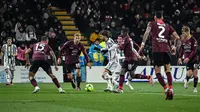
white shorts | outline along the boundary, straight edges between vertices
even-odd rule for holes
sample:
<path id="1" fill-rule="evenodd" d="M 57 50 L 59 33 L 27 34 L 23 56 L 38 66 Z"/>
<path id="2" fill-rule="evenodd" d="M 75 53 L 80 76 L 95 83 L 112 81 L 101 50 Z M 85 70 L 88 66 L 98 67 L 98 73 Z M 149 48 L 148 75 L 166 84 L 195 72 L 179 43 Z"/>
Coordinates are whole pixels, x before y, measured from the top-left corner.
<path id="1" fill-rule="evenodd" d="M 109 70 L 112 74 L 118 72 L 122 71 L 121 70 L 121 66 L 118 62 L 114 61 L 110 61 L 106 66 L 105 69 Z"/>
<path id="2" fill-rule="evenodd" d="M 7 59 L 9 58 L 4 58 L 4 67 L 10 69 L 11 70 L 15 70 L 15 59 L 13 58 Z"/>

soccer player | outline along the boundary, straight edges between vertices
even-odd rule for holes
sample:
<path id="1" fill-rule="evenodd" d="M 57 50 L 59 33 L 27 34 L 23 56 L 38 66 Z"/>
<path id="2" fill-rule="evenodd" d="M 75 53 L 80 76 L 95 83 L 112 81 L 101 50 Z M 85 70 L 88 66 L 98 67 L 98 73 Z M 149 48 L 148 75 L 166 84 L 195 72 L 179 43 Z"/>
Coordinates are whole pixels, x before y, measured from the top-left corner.
<path id="1" fill-rule="evenodd" d="M 187 89 L 188 87 L 188 82 L 192 75 L 194 76 L 194 87 L 193 92 L 197 92 L 197 87 L 196 89 L 198 82 L 198 70 L 199 62 L 198 60 L 199 58 L 197 54 L 197 48 L 198 44 L 196 39 L 195 38 L 191 36 L 190 32 L 190 28 L 186 26 L 183 26 L 182 31 L 182 35 L 181 35 L 183 39 L 182 42 L 181 49 L 178 62 L 180 63 L 178 64 L 182 64 L 182 56 L 183 58 L 184 56 L 184 61 L 183 61 L 186 65 L 187 73 L 186 79 L 184 81 L 184 88 Z"/>
<path id="2" fill-rule="evenodd" d="M 152 48 L 154 65 L 156 76 L 160 84 L 161 84 L 165 91 L 166 95 L 166 100 L 172 100 L 174 94 L 172 86 L 172 76 L 170 70 L 170 63 L 171 59 L 170 54 L 170 49 L 169 42 L 171 39 L 171 34 L 174 40 L 179 39 L 179 37 L 175 30 L 169 25 L 163 22 L 163 13 L 158 11 L 154 17 L 155 21 L 151 22 L 147 25 L 147 28 L 143 37 L 143 43 L 142 41 L 140 50 L 144 48 L 145 44 L 146 41 L 151 31 L 152 35 Z M 169 87 L 168 88 L 161 74 L 161 66 L 163 66 L 164 64 L 165 70 L 165 74 L 166 72 Z M 174 51 L 175 47 L 173 47 L 172 51 Z"/>
<path id="3" fill-rule="evenodd" d="M 141 74 L 132 74 L 131 76 L 129 72 L 125 73 L 129 75 L 128 79 L 126 83 L 126 87 L 127 85 L 131 91 L 132 90 L 134 89 L 131 84 L 131 80 L 134 79 L 148 79 L 150 84 L 153 84 L 153 80 L 151 76 L 150 75 L 146 76 Z M 121 67 L 124 60 L 125 59 L 124 54 L 121 50 L 118 49 L 119 55 L 118 53 L 118 57 Z M 132 47 L 132 50 L 136 53 L 138 53 L 135 49 L 134 46 L 138 47 L 139 50 L 140 46 L 133 41 L 132 41 L 131 37 L 130 39 Z M 118 35 L 117 41 L 119 45 L 122 43 L 123 39 L 121 35 L 119 37 Z M 142 52 L 139 52 L 139 55 L 141 54 L 142 57 L 141 58 L 145 60 L 146 60 L 146 58 Z M 135 66 L 138 67 L 136 66 L 137 64 L 137 63 L 138 59 L 135 64 L 136 64 Z M 116 84 L 116 81 L 112 81 L 115 82 Z M 112 78 L 115 79 L 117 78 Z"/>
<path id="4" fill-rule="evenodd" d="M 29 55 L 30 52 L 33 52 L 32 60 L 33 60 L 32 64 L 29 70 L 29 79 L 31 83 L 34 87 L 35 88 L 33 92 L 33 93 L 37 93 L 40 89 L 37 84 L 37 82 L 34 78 L 35 75 L 38 70 L 39 66 L 40 67 L 50 76 L 52 80 L 55 84 L 57 87 L 59 92 L 61 93 L 65 93 L 65 91 L 61 88 L 59 83 L 56 77 L 53 75 L 51 67 L 47 61 L 47 54 L 49 54 L 51 55 L 54 62 L 56 72 L 58 70 L 56 57 L 52 49 L 48 44 L 48 37 L 44 36 L 41 37 L 41 42 L 34 44 L 32 48 L 27 49 L 26 54 L 25 52 L 26 63 L 25 67 L 26 67 L 30 66 Z"/>
<path id="5" fill-rule="evenodd" d="M 137 65 L 137 60 L 142 58 L 135 49 L 134 49 L 132 40 L 128 34 L 128 32 L 129 32 L 127 28 L 121 30 L 123 31 L 121 32 L 123 40 L 122 41 L 118 47 L 118 48 L 124 52 L 124 54 L 125 58 L 123 63 L 122 65 L 121 74 L 120 72 L 119 86 L 117 90 L 113 92 L 118 93 L 123 93 L 123 87 L 124 79 L 124 75 L 128 72 L 130 76 L 129 81 L 135 78 L 138 79 L 147 79 L 152 80 L 151 76 L 147 76 L 140 74 L 135 74 L 135 72 Z M 129 82 L 128 82 L 129 84 L 131 83 Z"/>
<path id="6" fill-rule="evenodd" d="M 106 48 L 102 48 L 101 51 L 104 55 L 104 53 L 108 53 L 108 61 L 109 61 L 104 70 L 103 75 L 102 73 L 102 78 L 107 81 L 107 88 L 103 91 L 107 92 L 111 92 L 113 91 L 112 78 L 112 74 L 115 73 L 120 72 L 121 67 L 119 63 L 118 64 L 117 49 L 117 45 L 110 37 L 110 32 L 106 30 L 104 30 L 100 32 L 101 38 L 103 40 L 106 42 Z M 97 47 L 96 49 L 98 49 Z"/>
<path id="7" fill-rule="evenodd" d="M 74 40 L 68 41 L 62 46 L 59 52 L 58 60 L 58 64 L 62 63 L 61 62 L 61 58 L 60 57 L 62 52 L 65 52 L 65 66 L 66 70 L 65 72 L 67 76 L 71 81 L 72 86 L 75 90 L 75 87 L 77 90 L 81 90 L 80 86 L 81 80 L 80 65 L 79 61 L 79 57 L 82 51 L 84 55 L 87 62 L 88 67 L 91 68 L 91 65 L 89 61 L 88 55 L 85 49 L 83 44 L 80 43 L 81 38 L 81 34 L 79 33 L 75 33 L 74 36 Z M 77 87 L 76 87 L 75 82 L 73 78 L 73 77 L 72 73 L 74 69 L 76 69 L 76 73 Z"/>
<path id="8" fill-rule="evenodd" d="M 17 48 L 15 44 L 12 44 L 12 39 L 13 38 L 9 37 L 7 39 L 7 44 L 5 44 L 3 45 L 1 50 L 3 55 L 5 56 L 3 56 L 4 60 L 4 64 L 6 76 L 6 83 L 7 81 L 6 85 L 9 85 L 13 83 L 14 76 L 15 64 L 15 56 L 17 56 Z"/>

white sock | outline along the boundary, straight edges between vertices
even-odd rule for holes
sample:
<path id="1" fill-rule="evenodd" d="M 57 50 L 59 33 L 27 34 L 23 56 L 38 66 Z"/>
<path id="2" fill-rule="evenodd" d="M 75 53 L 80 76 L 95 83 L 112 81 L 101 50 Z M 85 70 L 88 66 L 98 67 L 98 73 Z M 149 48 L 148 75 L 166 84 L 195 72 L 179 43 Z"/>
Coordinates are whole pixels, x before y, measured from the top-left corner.
<path id="1" fill-rule="evenodd" d="M 6 75 L 6 82 L 9 83 L 11 82 L 11 74 L 9 68 L 6 73 L 5 71 Z"/>

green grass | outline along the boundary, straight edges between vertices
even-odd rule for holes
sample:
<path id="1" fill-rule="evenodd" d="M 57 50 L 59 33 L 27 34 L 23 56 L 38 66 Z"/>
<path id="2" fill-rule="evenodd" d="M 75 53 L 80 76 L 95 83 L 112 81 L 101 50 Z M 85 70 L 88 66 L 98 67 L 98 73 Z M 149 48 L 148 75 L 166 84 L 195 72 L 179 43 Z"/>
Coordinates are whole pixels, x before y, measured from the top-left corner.
<path id="1" fill-rule="evenodd" d="M 59 94 L 54 84 L 39 84 L 40 88 L 41 88 L 40 92 L 36 94 L 32 94 L 33 88 L 30 84 L 16 84 L 12 86 L 7 87 L 3 84 L 0 84 L 0 112 L 148 112 L 193 112 L 200 112 L 200 105 L 199 107 L 200 99 L 200 94 L 196 92 L 196 94 L 192 92 L 192 85 L 191 83 L 188 89 L 184 89 L 182 83 L 178 83 L 174 84 L 174 89 L 175 93 L 174 100 L 170 101 L 164 100 L 164 95 L 163 90 L 159 84 L 154 85 L 156 86 L 151 86 L 147 83 L 133 83 L 135 90 L 131 92 L 126 86 L 123 94 L 106 93 L 102 91 L 107 84 L 93 84 L 95 88 L 95 91 L 91 92 L 82 91 L 78 91 L 71 89 L 71 85 L 68 83 L 61 84 L 64 89 L 68 92 L 64 94 Z M 82 87 L 86 86 L 82 83 Z"/>

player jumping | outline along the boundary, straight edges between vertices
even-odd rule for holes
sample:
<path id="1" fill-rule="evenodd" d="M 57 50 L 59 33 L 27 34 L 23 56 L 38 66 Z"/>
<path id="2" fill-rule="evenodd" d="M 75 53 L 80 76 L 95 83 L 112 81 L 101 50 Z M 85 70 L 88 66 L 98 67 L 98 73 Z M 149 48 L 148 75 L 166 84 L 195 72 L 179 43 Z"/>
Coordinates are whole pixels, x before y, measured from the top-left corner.
<path id="1" fill-rule="evenodd" d="M 35 75 L 38 70 L 39 66 L 40 67 L 50 76 L 52 80 L 55 84 L 57 87 L 59 92 L 61 93 L 65 93 L 65 91 L 61 88 L 59 83 L 57 79 L 53 74 L 51 68 L 51 67 L 47 61 L 47 54 L 49 54 L 51 55 L 55 65 L 55 70 L 57 71 L 58 69 L 57 64 L 56 57 L 52 49 L 48 44 L 48 37 L 44 36 L 41 37 L 41 42 L 35 43 L 32 49 L 31 48 L 27 49 L 25 57 L 26 59 L 26 63 L 25 67 L 26 67 L 30 66 L 29 55 L 30 52 L 34 52 L 33 53 L 32 59 L 33 61 L 29 71 L 29 79 L 31 83 L 35 88 L 33 92 L 33 93 L 37 93 L 40 89 L 37 84 L 37 82 L 34 78 Z"/>
<path id="2" fill-rule="evenodd" d="M 80 43 L 81 38 L 81 34 L 80 33 L 76 33 L 75 35 L 74 33 L 74 40 L 72 41 L 67 41 L 61 48 L 59 52 L 58 60 L 58 64 L 62 63 L 61 62 L 61 58 L 60 57 L 62 52 L 65 52 L 65 62 L 66 72 L 65 70 L 66 75 L 71 81 L 72 86 L 75 90 L 75 87 L 77 90 L 81 90 L 80 85 L 81 81 L 80 66 L 79 61 L 79 57 L 82 51 L 84 55 L 87 62 L 88 67 L 92 68 L 91 67 L 91 64 L 90 64 L 88 56 L 83 44 Z M 72 73 L 75 68 L 76 70 L 76 74 L 77 84 L 77 88 L 75 84 L 75 83 Z"/>
<path id="3" fill-rule="evenodd" d="M 164 89 L 166 94 L 166 100 L 172 100 L 174 94 L 172 86 L 172 76 L 170 70 L 170 61 L 171 63 L 170 50 L 169 41 L 171 40 L 170 36 L 174 37 L 175 41 L 177 39 L 179 39 L 179 37 L 175 30 L 169 25 L 164 23 L 163 20 L 163 16 L 162 12 L 156 12 L 155 18 L 154 16 L 155 21 L 149 23 L 143 37 L 143 42 L 142 42 L 140 50 L 144 49 L 145 43 L 151 31 L 152 35 L 152 48 L 154 64 L 155 71 L 157 79 Z M 165 74 L 166 72 L 169 87 L 167 87 L 163 78 L 161 74 L 161 66 L 163 66 L 164 64 L 165 70 Z M 174 48 L 173 49 L 174 51 Z"/>
<path id="4" fill-rule="evenodd" d="M 15 64 L 15 56 L 17 56 L 17 49 L 16 45 L 12 44 L 12 38 L 10 37 L 8 37 L 7 42 L 7 44 L 4 44 L 1 50 L 3 55 L 4 63 L 5 70 L 6 76 L 6 85 L 9 85 L 13 83 L 14 76 Z"/>
<path id="5" fill-rule="evenodd" d="M 197 87 L 196 89 L 198 82 L 198 70 L 199 62 L 198 60 L 199 58 L 197 54 L 197 48 L 198 44 L 195 38 L 191 36 L 190 32 L 190 28 L 186 26 L 183 26 L 182 31 L 182 35 L 181 35 L 183 39 L 182 41 L 181 52 L 180 50 L 179 61 L 178 59 L 179 64 L 183 64 L 182 63 L 182 57 L 184 57 L 184 61 L 183 61 L 186 65 L 187 73 L 186 79 L 184 81 L 184 88 L 187 89 L 188 87 L 188 82 L 192 75 L 194 76 L 194 87 L 193 92 L 197 92 Z"/>

